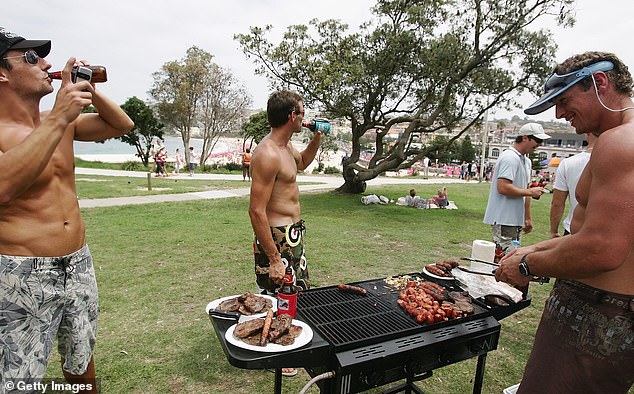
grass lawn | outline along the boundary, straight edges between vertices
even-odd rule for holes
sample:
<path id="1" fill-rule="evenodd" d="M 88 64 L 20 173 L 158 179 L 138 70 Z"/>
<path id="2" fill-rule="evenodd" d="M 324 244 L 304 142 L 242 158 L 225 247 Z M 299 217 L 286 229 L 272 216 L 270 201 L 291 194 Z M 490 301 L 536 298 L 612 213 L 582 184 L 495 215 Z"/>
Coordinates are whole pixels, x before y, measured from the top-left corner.
<path id="1" fill-rule="evenodd" d="M 248 197 L 229 199 L 84 209 L 82 213 L 87 227 L 87 238 L 94 257 L 100 296 L 99 330 L 95 358 L 103 393 L 264 393 L 273 391 L 273 374 L 265 371 L 240 370 L 228 364 L 204 309 L 208 302 L 220 297 L 254 290 L 252 232 L 247 212 Z M 420 271 L 423 264 L 448 257 L 468 257 L 473 239 L 490 239 L 490 227 L 482 223 L 488 192 L 488 184 L 449 185 L 449 196 L 460 210 L 422 210 L 391 205 L 363 206 L 358 195 L 339 195 L 332 193 L 302 194 L 302 216 L 307 222 L 307 254 L 313 287 Z M 544 301 L 552 285 L 531 285 L 532 306 L 503 320 L 499 348 L 488 356 L 483 393 L 498 393 L 519 381 L 527 358 Z M 418 384 L 427 393 L 470 393 L 476 366 L 476 358 L 434 371 L 433 377 Z M 535 231 L 523 238 L 524 245 L 547 238 L 550 194 L 533 203 Z M 377 193 L 396 199 L 414 186 L 422 197 L 434 195 L 439 185 L 401 185 L 369 188 L 365 193 Z M 297 377 L 283 380 L 283 392 L 296 393 L 308 382 L 309 376 L 302 370 Z M 55 353 L 46 377 L 62 377 Z"/>
<path id="2" fill-rule="evenodd" d="M 224 180 L 203 180 L 167 178 L 161 178 L 151 177 L 150 184 L 152 190 L 148 190 L 148 181 L 146 178 L 92 175 L 76 175 L 76 181 L 77 195 L 79 199 L 88 199 L 150 195 L 201 192 L 212 190 L 239 188 L 247 187 L 251 184 L 242 181 Z"/>

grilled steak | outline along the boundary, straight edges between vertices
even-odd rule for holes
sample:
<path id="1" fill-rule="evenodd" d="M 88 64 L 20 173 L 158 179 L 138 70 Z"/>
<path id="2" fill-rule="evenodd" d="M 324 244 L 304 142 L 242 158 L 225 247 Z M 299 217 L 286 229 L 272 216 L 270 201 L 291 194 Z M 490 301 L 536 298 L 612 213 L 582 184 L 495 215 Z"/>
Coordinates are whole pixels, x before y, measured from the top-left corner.
<path id="1" fill-rule="evenodd" d="M 302 333 L 302 327 L 294 325 L 292 325 L 284 335 L 271 342 L 284 346 L 292 345 L 297 337 Z"/>
<path id="2" fill-rule="evenodd" d="M 272 303 L 271 299 L 262 297 L 249 292 L 247 292 L 239 296 L 226 300 L 219 304 L 218 309 L 225 312 L 238 312 L 241 314 L 249 316 L 258 313 L 264 312 L 268 309 L 272 309 Z"/>
<path id="3" fill-rule="evenodd" d="M 237 324 L 234 330 L 234 335 L 239 338 L 245 338 L 254 334 L 262 330 L 264 323 L 264 319 L 253 319 Z"/>
<path id="4" fill-rule="evenodd" d="M 237 311 L 240 306 L 240 304 L 238 300 L 238 296 L 230 299 L 226 300 L 219 304 L 218 309 L 221 311 L 228 312 L 232 312 Z"/>
<path id="5" fill-rule="evenodd" d="M 260 346 L 261 332 L 258 332 L 245 338 L 241 338 L 242 341 L 248 344 L 255 346 Z"/>
<path id="6" fill-rule="evenodd" d="M 291 315 L 283 314 L 279 314 L 272 322 L 269 334 L 269 339 L 272 343 L 277 339 L 283 335 L 288 332 L 289 328 L 291 327 L 292 319 Z"/>
<path id="7" fill-rule="evenodd" d="M 259 313 L 266 310 L 267 300 L 262 297 L 256 296 L 252 294 L 250 296 L 246 297 L 243 303 L 246 309 L 252 313 Z"/>

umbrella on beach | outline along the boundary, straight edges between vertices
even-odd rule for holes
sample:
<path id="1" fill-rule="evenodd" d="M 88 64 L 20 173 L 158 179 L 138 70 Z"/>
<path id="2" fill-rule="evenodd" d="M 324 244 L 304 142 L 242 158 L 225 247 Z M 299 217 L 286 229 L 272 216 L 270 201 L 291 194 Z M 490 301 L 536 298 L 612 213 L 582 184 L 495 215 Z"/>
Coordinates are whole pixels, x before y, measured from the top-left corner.
<path id="1" fill-rule="evenodd" d="M 551 167 L 557 167 L 560 163 L 561 159 L 558 157 L 552 157 L 548 163 L 548 166 Z"/>

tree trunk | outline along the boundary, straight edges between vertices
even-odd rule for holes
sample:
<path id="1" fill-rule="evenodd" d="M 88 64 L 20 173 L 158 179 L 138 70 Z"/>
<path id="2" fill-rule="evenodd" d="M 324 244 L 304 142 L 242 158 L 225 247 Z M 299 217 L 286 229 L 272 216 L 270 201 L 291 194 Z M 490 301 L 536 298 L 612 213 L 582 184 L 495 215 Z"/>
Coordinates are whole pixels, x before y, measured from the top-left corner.
<path id="1" fill-rule="evenodd" d="M 344 184 L 336 189 L 337 192 L 349 194 L 359 194 L 365 192 L 367 186 L 365 181 L 359 180 L 354 170 L 348 166 L 345 166 L 343 172 Z"/>

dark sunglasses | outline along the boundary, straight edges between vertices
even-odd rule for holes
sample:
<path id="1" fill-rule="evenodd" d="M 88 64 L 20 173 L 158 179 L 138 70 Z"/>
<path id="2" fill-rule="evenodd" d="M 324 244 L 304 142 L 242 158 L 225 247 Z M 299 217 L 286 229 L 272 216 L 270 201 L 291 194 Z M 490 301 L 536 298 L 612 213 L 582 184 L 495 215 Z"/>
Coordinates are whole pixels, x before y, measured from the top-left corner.
<path id="1" fill-rule="evenodd" d="M 532 140 L 533 140 L 539 144 L 542 144 L 543 142 L 543 140 L 536 137 L 532 135 L 528 135 L 527 137 Z"/>
<path id="2" fill-rule="evenodd" d="M 5 60 L 15 58 L 25 58 L 26 62 L 29 64 L 35 65 L 38 64 L 40 58 L 36 51 L 32 49 L 27 51 L 22 55 L 16 56 L 4 57 L 3 60 Z"/>

